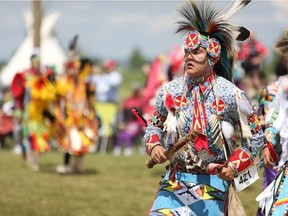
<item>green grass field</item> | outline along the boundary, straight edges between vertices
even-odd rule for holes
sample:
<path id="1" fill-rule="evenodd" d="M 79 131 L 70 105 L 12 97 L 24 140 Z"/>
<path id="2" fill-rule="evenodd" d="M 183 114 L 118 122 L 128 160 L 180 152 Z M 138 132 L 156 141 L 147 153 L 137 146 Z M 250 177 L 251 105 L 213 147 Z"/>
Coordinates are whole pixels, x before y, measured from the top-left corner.
<path id="1" fill-rule="evenodd" d="M 135 154 L 130 157 L 121 156 L 117 157 L 110 154 L 105 155 L 96 153 L 88 154 L 85 159 L 85 166 L 86 170 L 85 174 L 79 175 L 60 175 L 55 172 L 55 167 L 62 162 L 62 155 L 58 152 L 51 152 L 40 157 L 40 172 L 34 172 L 29 169 L 19 155 L 12 154 L 11 151 L 1 150 L 0 155 L 0 215 L 11 216 L 121 216 L 145 216 L 153 200 L 164 169 L 164 165 L 159 165 L 150 170 L 145 167 L 145 161 L 149 158 L 145 155 Z M 261 179 L 254 184 L 239 194 L 245 209 L 248 216 L 255 215 L 257 204 L 254 198 L 261 192 Z"/>

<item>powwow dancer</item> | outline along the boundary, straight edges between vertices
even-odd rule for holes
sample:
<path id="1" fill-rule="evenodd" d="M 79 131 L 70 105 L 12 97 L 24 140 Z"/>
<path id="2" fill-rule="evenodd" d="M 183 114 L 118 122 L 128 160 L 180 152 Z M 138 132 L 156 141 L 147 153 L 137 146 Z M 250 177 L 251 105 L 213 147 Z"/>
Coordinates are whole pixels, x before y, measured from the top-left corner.
<path id="1" fill-rule="evenodd" d="M 57 110 L 54 111 L 58 121 L 56 127 L 57 129 L 55 134 L 59 149 L 64 152 L 63 163 L 62 165 L 57 166 L 56 171 L 61 174 L 74 173 L 84 173 L 84 156 L 87 154 L 90 147 L 95 144 L 98 136 L 98 122 L 96 118 L 95 110 L 92 104 L 95 101 L 91 101 L 87 94 L 87 88 L 86 81 L 91 69 L 91 64 L 89 59 L 79 58 L 74 54 L 77 38 L 76 36 L 72 42 L 71 41 L 70 48 L 71 57 L 66 64 L 66 76 L 59 78 L 59 82 L 62 82 L 64 88 L 61 92 L 61 97 L 59 101 L 59 105 Z M 74 160 L 73 164 L 71 164 L 71 159 L 72 155 Z"/>
<path id="2" fill-rule="evenodd" d="M 265 168 L 274 168 L 277 172 L 276 179 L 269 184 L 266 188 L 256 199 L 259 203 L 259 206 L 263 215 L 287 215 L 288 211 L 288 136 L 288 98 L 288 80 L 287 76 L 277 81 L 274 85 L 278 84 L 278 90 L 272 103 L 268 109 L 265 119 L 265 144 L 263 147 L 262 156 Z M 288 32 L 286 32 L 286 36 L 276 43 L 276 51 L 287 59 L 288 37 Z M 281 145 L 280 150 L 279 149 L 279 144 Z"/>
<path id="3" fill-rule="evenodd" d="M 268 112 L 268 111 L 273 104 L 275 97 L 279 90 L 279 86 L 281 78 L 271 83 L 264 88 L 262 90 L 260 94 L 258 99 L 259 105 L 258 114 L 260 121 L 262 125 L 262 129 L 265 131 L 266 124 L 265 123 L 265 119 Z M 276 170 L 272 168 L 264 167 L 263 176 L 263 185 L 262 190 L 265 190 L 271 183 L 275 178 L 277 174 Z M 261 169 L 263 166 L 263 160 L 260 160 L 258 167 Z M 261 210 L 262 209 L 258 209 L 257 214 L 258 216 L 262 215 Z M 277 154 L 281 154 L 281 151 L 279 147 L 279 142 L 277 142 L 278 144 L 278 150 Z M 278 139 L 279 138 L 275 137 L 276 138 Z"/>
<path id="4" fill-rule="evenodd" d="M 90 65 L 87 61 L 74 60 L 67 63 L 66 67 L 68 72 L 67 76 L 63 77 L 61 82 L 65 83 L 66 93 L 61 96 L 58 109 L 54 112 L 58 120 L 57 124 L 56 139 L 60 150 L 64 152 L 64 158 L 63 165 L 57 166 L 56 170 L 60 173 L 80 173 L 84 172 L 84 157 L 88 152 L 89 148 L 94 145 L 97 139 L 98 123 L 94 108 L 87 97 L 85 77 L 86 70 L 90 70 Z M 74 156 L 74 162 L 71 167 L 71 156 Z"/>
<path id="5" fill-rule="evenodd" d="M 252 172 L 252 168 L 257 173 L 252 165 L 254 159 L 258 154 L 263 142 L 263 132 L 257 116 L 244 93 L 232 83 L 232 74 L 233 62 L 235 54 L 236 40 L 245 40 L 249 35 L 249 31 L 243 27 L 233 25 L 227 20 L 233 15 L 247 5 L 251 1 L 234 1 L 223 10 L 219 10 L 211 4 L 204 1 L 202 2 L 189 1 L 182 4 L 178 10 L 185 20 L 179 21 L 176 32 L 186 36 L 184 41 L 185 61 L 185 69 L 183 77 L 174 80 L 163 86 L 157 97 L 155 111 L 147 125 L 144 137 L 146 144 L 146 150 L 155 164 L 164 163 L 168 158 L 170 161 L 168 170 L 163 179 L 153 204 L 148 215 L 230 215 L 241 210 L 238 206 L 233 206 L 228 201 L 233 192 L 232 182 L 233 178 L 246 172 Z M 187 139 L 187 144 L 174 155 L 167 158 L 167 152 L 179 139 L 183 142 L 183 137 L 192 131 L 196 137 Z M 240 128 L 241 136 L 241 145 L 237 145 L 235 141 L 235 131 Z M 237 188 L 242 182 L 233 180 Z"/>
<path id="6" fill-rule="evenodd" d="M 53 71 L 47 67 L 44 71 L 41 67 L 40 55 L 34 53 L 31 57 L 31 68 L 21 73 L 17 73 L 14 78 L 11 90 L 15 98 L 16 112 L 19 112 L 19 122 L 21 123 L 23 144 L 22 149 L 23 157 L 26 158 L 26 153 L 28 162 L 32 170 L 37 171 L 39 170 L 39 155 L 45 153 L 50 150 L 50 140 L 52 136 L 50 128 L 51 123 L 55 120 L 51 112 L 51 104 L 53 104 L 56 99 L 57 91 L 57 84 L 53 78 Z M 17 88 L 13 88 L 15 83 L 21 84 Z"/>

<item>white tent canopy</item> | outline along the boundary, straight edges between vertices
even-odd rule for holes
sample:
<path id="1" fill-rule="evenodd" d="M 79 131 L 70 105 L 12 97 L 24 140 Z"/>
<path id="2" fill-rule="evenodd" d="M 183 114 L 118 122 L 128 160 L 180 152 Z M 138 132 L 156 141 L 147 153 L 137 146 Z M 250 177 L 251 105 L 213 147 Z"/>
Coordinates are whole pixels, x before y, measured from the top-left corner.
<path id="1" fill-rule="evenodd" d="M 43 66 L 53 66 L 58 74 L 63 72 L 63 65 L 66 59 L 64 51 L 52 33 L 53 28 L 59 16 L 59 12 L 55 12 L 44 17 L 41 26 L 41 47 L 40 52 L 41 62 Z M 29 68 L 30 66 L 30 56 L 34 53 L 33 42 L 32 13 L 27 11 L 24 15 L 26 25 L 27 33 L 26 37 L 11 59 L 8 63 L 3 69 L 0 75 L 1 80 L 4 86 L 10 86 L 10 85 L 15 74 Z"/>

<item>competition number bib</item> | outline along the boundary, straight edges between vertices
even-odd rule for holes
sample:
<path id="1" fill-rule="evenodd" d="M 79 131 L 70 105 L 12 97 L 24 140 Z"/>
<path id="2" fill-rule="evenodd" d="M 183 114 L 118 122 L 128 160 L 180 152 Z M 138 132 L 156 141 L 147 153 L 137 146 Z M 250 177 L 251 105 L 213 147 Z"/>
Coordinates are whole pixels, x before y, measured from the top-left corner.
<path id="1" fill-rule="evenodd" d="M 239 192 L 243 190 L 255 182 L 259 177 L 258 173 L 257 168 L 256 166 L 251 166 L 250 168 L 240 174 L 235 178 L 234 177 L 235 188 L 237 192 Z"/>

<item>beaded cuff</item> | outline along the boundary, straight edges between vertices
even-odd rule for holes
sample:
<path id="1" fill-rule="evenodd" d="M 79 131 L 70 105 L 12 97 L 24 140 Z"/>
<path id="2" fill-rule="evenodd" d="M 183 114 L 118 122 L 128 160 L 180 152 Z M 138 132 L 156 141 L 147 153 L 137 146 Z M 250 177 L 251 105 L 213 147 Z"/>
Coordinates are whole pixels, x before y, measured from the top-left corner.
<path id="1" fill-rule="evenodd" d="M 151 155 L 151 153 L 154 147 L 158 145 L 162 145 L 160 144 L 160 140 L 158 136 L 158 135 L 155 134 L 153 135 L 149 138 L 146 141 L 146 153 L 149 155 Z"/>
<path id="2" fill-rule="evenodd" d="M 235 174 L 240 173 L 244 171 L 249 168 L 252 163 L 251 156 L 251 154 L 246 150 L 242 148 L 239 148 L 233 153 L 229 159 L 228 166 L 229 166 L 234 170 Z"/>

